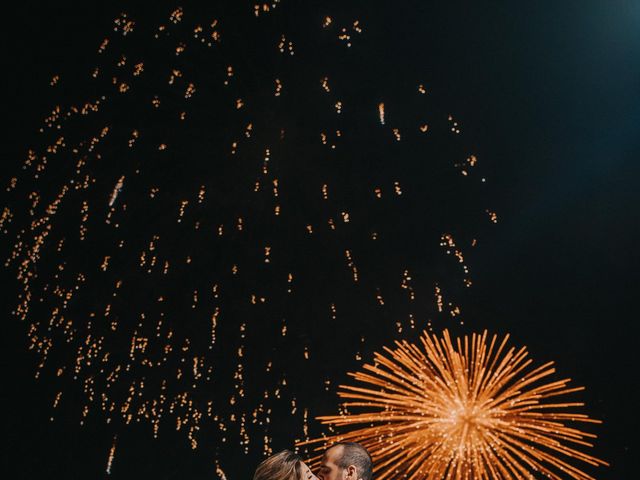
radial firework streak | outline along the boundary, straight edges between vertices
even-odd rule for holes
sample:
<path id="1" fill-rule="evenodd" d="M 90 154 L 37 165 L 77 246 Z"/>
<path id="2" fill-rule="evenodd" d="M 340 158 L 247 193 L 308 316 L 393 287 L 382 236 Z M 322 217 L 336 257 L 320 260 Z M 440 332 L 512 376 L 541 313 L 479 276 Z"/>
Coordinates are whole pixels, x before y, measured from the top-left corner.
<path id="1" fill-rule="evenodd" d="M 507 347 L 508 335 L 500 342 L 495 335 L 489 340 L 486 332 L 453 340 L 445 329 L 442 339 L 423 333 L 420 345 L 397 341 L 395 349 L 385 348 L 386 355 L 376 353 L 374 365 L 364 364 L 363 371 L 349 374 L 363 386 L 341 385 L 338 395 L 346 401 L 341 415 L 319 417 L 320 422 L 333 427 L 348 427 L 344 432 L 306 442 L 327 444 L 340 441 L 358 441 L 372 454 L 377 480 L 399 477 L 411 479 L 532 479 L 542 474 L 549 479 L 594 479 L 572 463 L 577 460 L 595 466 L 608 464 L 577 449 L 593 445 L 588 441 L 596 436 L 571 426 L 575 423 L 602 423 L 570 410 L 584 403 L 550 400 L 580 391 L 584 387 L 568 387 L 569 379 L 545 381 L 555 370 L 552 361 L 533 369 L 526 348 Z M 352 407 L 360 409 L 360 413 L 349 413 Z"/>

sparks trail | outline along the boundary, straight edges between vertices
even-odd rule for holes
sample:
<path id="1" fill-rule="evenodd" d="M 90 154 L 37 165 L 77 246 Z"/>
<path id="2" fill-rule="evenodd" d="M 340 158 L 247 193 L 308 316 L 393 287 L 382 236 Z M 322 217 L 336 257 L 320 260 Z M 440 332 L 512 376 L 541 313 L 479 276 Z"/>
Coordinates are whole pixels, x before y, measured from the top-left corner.
<path id="1" fill-rule="evenodd" d="M 446 225 L 456 224 L 455 238 L 460 246 L 477 234 L 464 227 L 468 204 L 477 205 L 478 217 L 490 225 L 496 215 L 468 186 L 477 176 L 459 173 L 480 169 L 445 113 L 434 111 L 421 101 L 435 94 L 415 81 L 381 84 L 359 52 L 366 48 L 367 30 L 357 18 L 300 17 L 308 34 L 279 31 L 271 20 L 295 5 L 276 1 L 248 6 L 246 17 L 220 16 L 217 8 L 177 8 L 152 25 L 123 12 L 114 20 L 113 31 L 96 45 L 95 64 L 87 70 L 56 73 L 48 83 L 58 104 L 47 113 L 20 170 L 9 180 L 0 228 L 13 242 L 4 264 L 14 270 L 19 291 L 14 314 L 27 325 L 28 347 L 38 359 L 35 375 L 54 379 L 50 402 L 54 410 L 76 395 L 63 393 L 70 390 L 82 393 L 77 413 L 80 424 L 97 417 L 120 429 L 137 422 L 148 425 L 152 436 L 168 430 L 180 431 L 194 450 L 201 445 L 200 433 L 207 425 L 213 429 L 212 440 L 232 452 L 271 452 L 271 427 L 277 420 L 290 422 L 306 436 L 312 414 L 305 406 L 313 397 L 328 398 L 324 383 L 301 392 L 305 379 L 294 366 L 302 362 L 326 378 L 323 366 L 334 360 L 350 366 L 376 346 L 361 331 L 373 326 L 380 335 L 397 338 L 440 321 L 462 321 L 463 282 L 470 253 L 453 266 L 439 246 Z M 337 323 L 346 333 L 337 359 L 328 347 L 336 340 L 330 331 Z M 409 258 L 425 258 L 434 269 L 417 272 Z M 352 94 L 366 84 L 375 92 L 360 97 Z M 319 62 L 309 45 L 328 50 Z M 110 471 L 116 449 L 115 438 L 107 467 Z M 398 312 L 390 322 L 384 311 Z"/>

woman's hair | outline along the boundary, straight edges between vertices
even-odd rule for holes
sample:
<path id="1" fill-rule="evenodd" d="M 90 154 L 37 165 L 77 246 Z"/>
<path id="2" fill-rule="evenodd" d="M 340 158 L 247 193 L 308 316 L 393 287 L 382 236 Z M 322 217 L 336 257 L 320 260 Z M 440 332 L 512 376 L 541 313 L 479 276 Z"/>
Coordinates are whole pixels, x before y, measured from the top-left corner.
<path id="1" fill-rule="evenodd" d="M 257 468 L 252 480 L 299 480 L 301 477 L 301 466 L 302 460 L 300 456 L 288 450 L 284 450 L 269 457 L 260 463 Z"/>

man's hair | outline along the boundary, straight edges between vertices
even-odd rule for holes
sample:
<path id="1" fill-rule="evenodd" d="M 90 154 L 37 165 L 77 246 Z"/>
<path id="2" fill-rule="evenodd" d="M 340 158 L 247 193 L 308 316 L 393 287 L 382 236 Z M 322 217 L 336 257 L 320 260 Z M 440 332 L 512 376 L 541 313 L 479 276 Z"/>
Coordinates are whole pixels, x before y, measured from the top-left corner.
<path id="1" fill-rule="evenodd" d="M 353 442 L 338 442 L 331 446 L 333 447 L 342 446 L 343 448 L 341 459 L 337 463 L 338 467 L 345 469 L 352 465 L 356 466 L 358 473 L 358 477 L 364 480 L 372 480 L 372 475 L 373 463 L 370 455 L 366 449 L 360 444 Z"/>
<path id="2" fill-rule="evenodd" d="M 301 465 L 302 461 L 300 456 L 288 450 L 284 450 L 271 456 L 260 463 L 255 472 L 253 480 L 298 480 L 302 478 L 301 471 Z"/>

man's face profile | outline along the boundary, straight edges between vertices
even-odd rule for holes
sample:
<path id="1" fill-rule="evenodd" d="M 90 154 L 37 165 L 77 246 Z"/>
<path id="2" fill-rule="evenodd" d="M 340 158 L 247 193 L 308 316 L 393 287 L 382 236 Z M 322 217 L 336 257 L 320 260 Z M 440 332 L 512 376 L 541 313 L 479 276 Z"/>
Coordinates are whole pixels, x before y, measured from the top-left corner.
<path id="1" fill-rule="evenodd" d="M 343 446 L 336 446 L 327 450 L 323 456 L 318 474 L 318 480 L 344 480 L 343 469 L 338 466 L 338 464 L 342 456 L 344 448 Z"/>

